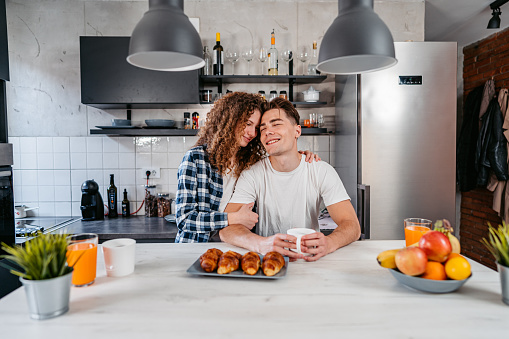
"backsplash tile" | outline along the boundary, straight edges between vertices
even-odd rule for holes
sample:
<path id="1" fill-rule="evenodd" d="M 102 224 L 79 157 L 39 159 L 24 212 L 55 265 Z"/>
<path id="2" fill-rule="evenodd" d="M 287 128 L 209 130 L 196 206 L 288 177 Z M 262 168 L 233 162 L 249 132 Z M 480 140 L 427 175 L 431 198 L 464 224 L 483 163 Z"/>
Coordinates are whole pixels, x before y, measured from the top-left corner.
<path id="1" fill-rule="evenodd" d="M 9 142 L 13 143 L 14 157 L 13 174 L 15 203 L 40 208 L 31 212 L 30 215 L 51 216 L 81 216 L 81 186 L 84 181 L 92 179 L 98 183 L 103 201 L 107 202 L 106 193 L 110 180 L 110 174 L 114 174 L 118 195 L 118 211 L 120 212 L 124 188 L 128 193 L 128 198 L 131 203 L 131 212 L 137 211 L 144 199 L 146 179 L 143 168 L 150 167 L 157 167 L 161 169 L 159 179 L 150 178 L 149 184 L 158 186 L 150 191 L 154 195 L 161 192 L 170 193 L 170 198 L 174 199 L 176 194 L 178 168 L 186 151 L 195 145 L 198 138 L 194 136 L 190 137 L 111 137 L 90 136 L 86 137 L 9 137 Z M 322 136 L 301 136 L 298 141 L 298 149 L 315 151 L 325 162 L 331 160 L 330 148 L 332 136 L 324 135 Z M 144 216 L 144 207 L 137 213 Z"/>

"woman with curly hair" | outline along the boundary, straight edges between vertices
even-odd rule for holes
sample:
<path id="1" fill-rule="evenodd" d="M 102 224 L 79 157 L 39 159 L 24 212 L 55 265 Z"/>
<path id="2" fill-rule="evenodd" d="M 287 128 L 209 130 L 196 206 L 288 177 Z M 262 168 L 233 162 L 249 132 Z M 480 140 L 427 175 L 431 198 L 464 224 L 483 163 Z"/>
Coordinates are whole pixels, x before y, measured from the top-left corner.
<path id="1" fill-rule="evenodd" d="M 208 114 L 206 124 L 200 130 L 197 143 L 185 155 L 178 169 L 178 187 L 176 201 L 176 219 L 178 230 L 175 242 L 208 242 L 216 232 L 230 224 L 242 224 L 249 228 L 253 228 L 258 220 L 258 215 L 252 211 L 253 203 L 242 206 L 238 212 L 225 214 L 224 210 L 232 195 L 237 180 L 241 172 L 265 157 L 265 152 L 258 135 L 258 128 L 266 101 L 259 95 L 233 91 L 215 102 L 213 107 Z M 312 153 L 307 152 L 307 160 L 311 161 Z"/>

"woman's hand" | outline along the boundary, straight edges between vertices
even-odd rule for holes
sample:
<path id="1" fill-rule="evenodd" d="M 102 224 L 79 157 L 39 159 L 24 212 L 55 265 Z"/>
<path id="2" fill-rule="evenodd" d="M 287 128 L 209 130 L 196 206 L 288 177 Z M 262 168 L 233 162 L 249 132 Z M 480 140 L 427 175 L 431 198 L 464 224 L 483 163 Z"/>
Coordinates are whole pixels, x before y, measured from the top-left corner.
<path id="1" fill-rule="evenodd" d="M 299 151 L 300 154 L 305 154 L 306 156 L 305 161 L 310 163 L 314 161 L 321 161 L 322 159 L 316 154 L 308 150 L 304 151 Z"/>
<path id="2" fill-rule="evenodd" d="M 245 204 L 236 212 L 228 213 L 228 224 L 230 225 L 239 224 L 244 226 L 250 230 L 253 228 L 258 221 L 258 214 L 253 212 L 252 209 L 254 205 L 254 201 L 253 203 Z"/>

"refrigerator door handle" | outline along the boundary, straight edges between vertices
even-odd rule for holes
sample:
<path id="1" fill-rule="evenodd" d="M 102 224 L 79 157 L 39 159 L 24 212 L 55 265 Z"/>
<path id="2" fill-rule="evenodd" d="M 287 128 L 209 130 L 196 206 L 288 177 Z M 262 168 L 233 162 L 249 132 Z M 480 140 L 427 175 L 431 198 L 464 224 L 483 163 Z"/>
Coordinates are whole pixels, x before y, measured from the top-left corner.
<path id="1" fill-rule="evenodd" d="M 361 239 L 370 239 L 370 185 L 358 184 L 358 216 L 361 228 Z"/>

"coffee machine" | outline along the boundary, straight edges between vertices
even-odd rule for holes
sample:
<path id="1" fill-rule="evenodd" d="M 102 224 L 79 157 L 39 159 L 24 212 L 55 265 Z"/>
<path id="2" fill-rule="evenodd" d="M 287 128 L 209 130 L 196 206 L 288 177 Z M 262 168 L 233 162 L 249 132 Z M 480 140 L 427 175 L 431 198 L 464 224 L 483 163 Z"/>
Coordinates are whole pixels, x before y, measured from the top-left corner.
<path id="1" fill-rule="evenodd" d="M 95 220 L 104 220 L 104 204 L 101 196 L 99 192 L 99 185 L 93 180 L 87 180 L 82 184 L 81 189 L 82 193 L 81 204 L 80 210 L 81 208 L 82 216 L 84 221 Z"/>

